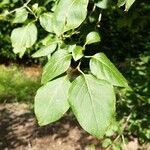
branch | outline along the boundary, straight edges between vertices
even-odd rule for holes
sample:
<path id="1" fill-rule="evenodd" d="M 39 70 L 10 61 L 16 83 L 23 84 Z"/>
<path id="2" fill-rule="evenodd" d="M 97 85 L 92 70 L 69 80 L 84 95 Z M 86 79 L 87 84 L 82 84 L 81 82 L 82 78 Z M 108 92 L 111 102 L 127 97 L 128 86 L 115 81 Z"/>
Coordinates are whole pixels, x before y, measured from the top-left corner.
<path id="1" fill-rule="evenodd" d="M 28 7 L 27 5 L 32 1 L 30 0 L 29 0 L 25 3 L 24 4 L 24 5 L 11 11 L 7 11 L 5 14 L 1 14 L 0 17 L 5 17 L 12 14 L 13 13 L 20 9 Z"/>

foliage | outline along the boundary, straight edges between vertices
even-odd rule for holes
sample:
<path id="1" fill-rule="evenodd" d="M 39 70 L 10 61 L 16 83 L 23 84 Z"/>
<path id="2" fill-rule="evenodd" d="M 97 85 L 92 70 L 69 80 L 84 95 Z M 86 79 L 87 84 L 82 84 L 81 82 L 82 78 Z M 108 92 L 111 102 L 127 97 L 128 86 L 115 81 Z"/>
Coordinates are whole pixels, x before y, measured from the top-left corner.
<path id="1" fill-rule="evenodd" d="M 120 103 L 120 107 L 127 110 L 125 111 L 131 114 L 131 117 L 129 121 L 129 124 L 128 131 L 129 129 L 128 136 L 132 134 L 132 136 L 139 137 L 139 140 L 141 143 L 148 142 L 150 138 L 150 133 L 148 120 L 150 119 L 149 114 L 149 110 L 148 110 L 150 102 L 150 95 L 149 91 L 150 87 L 149 75 L 150 75 L 148 70 L 150 69 L 149 67 L 150 56 L 146 53 L 142 54 L 140 54 L 138 58 L 131 60 L 128 66 L 128 70 L 129 69 L 127 72 L 128 76 L 132 76 L 133 77 L 130 81 L 133 86 L 134 92 L 129 93 L 129 92 L 122 91 L 121 95 L 124 95 L 125 97 L 121 99 Z M 128 99 L 128 101 L 126 102 L 123 100 Z M 136 84 L 133 83 L 136 81 Z M 122 93 L 125 92 L 125 94 Z M 118 113 L 121 114 L 121 112 Z"/>
<path id="2" fill-rule="evenodd" d="M 143 149 L 148 149 L 148 145 L 150 137 L 149 122 L 150 117 L 149 116 L 149 109 L 148 111 L 150 101 L 149 97 L 149 71 L 148 73 L 149 68 L 149 64 L 150 58 L 146 53 L 143 54 L 138 57 L 133 59 L 127 59 L 126 62 L 126 68 L 129 68 L 126 72 L 127 75 L 128 73 L 128 77 L 132 77 L 132 80 L 130 80 L 132 86 L 134 90 L 134 92 L 127 92 L 126 90 L 122 90 L 117 92 L 117 123 L 112 126 L 107 132 L 105 136 L 105 140 L 103 142 L 103 147 L 113 147 L 114 143 L 115 145 L 117 144 L 121 149 L 121 145 L 126 145 L 127 142 L 133 138 L 138 138 L 140 144 L 144 144 L 142 148 Z M 135 83 L 136 80 L 136 85 Z"/>
<path id="3" fill-rule="evenodd" d="M 67 100 L 68 98 L 68 106 L 70 105 L 81 126 L 87 131 L 93 135 L 97 137 L 102 137 L 105 133 L 110 125 L 112 124 L 115 111 L 115 97 L 114 90 L 112 85 L 124 87 L 127 87 L 127 82 L 118 70 L 114 66 L 104 54 L 99 53 L 93 56 L 87 56 L 92 59 L 90 59 L 90 69 L 85 75 L 84 71 L 85 70 L 81 71 L 82 57 L 87 57 L 84 53 L 86 50 L 86 45 L 92 44 L 100 41 L 100 37 L 97 31 L 91 31 L 84 37 L 86 41 L 79 41 L 80 43 L 75 46 L 71 44 L 77 44 L 73 38 L 72 40 L 72 36 L 76 35 L 79 39 L 83 31 L 79 29 L 74 30 L 79 27 L 83 22 L 88 23 L 87 16 L 90 17 L 90 14 L 88 14 L 88 4 L 90 5 L 88 0 L 76 1 L 78 0 L 70 0 L 66 1 L 62 0 L 58 1 L 53 1 L 53 4 L 49 13 L 41 15 L 38 10 L 38 6 L 33 5 L 32 9 L 27 5 L 31 2 L 29 0 L 21 7 L 15 10 L 16 14 L 13 22 L 16 23 L 20 23 L 25 22 L 28 16 L 28 12 L 32 14 L 35 19 L 28 22 L 22 27 L 18 27 L 13 30 L 11 34 L 11 38 L 13 50 L 16 54 L 19 53 L 20 58 L 25 53 L 26 49 L 31 47 L 35 43 L 37 39 L 37 29 L 34 22 L 35 22 L 39 19 L 40 23 L 44 29 L 54 36 L 47 37 L 50 42 L 45 43 L 51 43 L 53 38 L 56 42 L 57 46 L 49 55 L 52 55 L 45 67 L 43 71 L 42 78 L 43 87 L 37 91 L 37 95 L 35 99 L 35 111 L 38 120 L 41 125 L 44 125 L 53 122 L 58 119 L 67 111 L 69 107 L 66 107 Z M 64 78 L 54 79 L 68 70 L 69 66 L 74 67 L 79 71 L 81 75 L 74 80 L 69 87 L 67 85 L 65 90 L 64 88 L 66 94 L 61 104 L 64 108 L 61 113 L 59 110 L 58 112 L 60 104 L 57 106 L 60 96 L 55 91 L 57 96 L 49 93 L 45 95 L 52 97 L 47 100 L 48 103 L 44 105 L 39 105 L 43 100 L 43 96 L 40 96 L 46 94 L 40 91 L 43 89 L 47 91 L 49 90 L 49 86 L 56 91 L 58 87 L 60 87 L 61 92 L 62 91 L 61 84 L 58 86 L 56 85 L 62 82 L 65 85 Z M 92 1 L 93 7 L 92 13 L 94 12 L 95 6 L 102 8 L 100 4 L 96 2 Z M 131 5 L 128 1 L 124 1 L 127 10 Z M 83 55 L 79 55 L 77 50 L 73 50 L 77 47 L 81 46 L 80 53 Z M 83 98 L 81 98 L 79 90 L 80 85 L 84 88 L 80 91 L 83 95 Z M 66 76 L 65 78 L 66 82 L 69 82 L 69 78 Z M 69 42 L 70 43 L 66 44 L 66 40 L 70 38 Z M 78 60 L 77 66 L 73 65 Z M 88 110 L 89 112 L 88 118 L 86 117 Z M 102 90 L 100 95 L 98 90 Z M 99 3 L 107 3 L 103 1 Z M 61 96 L 63 98 L 64 91 Z M 91 121 L 92 117 L 95 120 Z M 80 57 L 75 58 L 76 55 Z M 100 71 L 100 76 L 97 76 L 99 73 Z M 54 110 L 51 108 L 56 107 Z M 101 103 L 98 106 L 97 103 Z M 93 77 L 96 75 L 97 78 Z M 81 43 L 84 42 L 84 45 Z M 81 100 L 82 106 L 80 103 Z M 54 54 L 52 52 L 55 51 Z M 74 59 L 72 59 L 72 55 Z"/>
<path id="4" fill-rule="evenodd" d="M 52 0 L 50 1 L 45 1 L 44 4 L 28 1 L 24 4 L 17 3 L 19 9 L 12 10 L 12 12 L 4 12 L 2 16 L 7 15 L 13 17 L 11 18 L 15 28 L 12 33 L 12 42 L 15 52 L 22 56 L 25 52 L 25 50 L 29 51 L 31 46 L 35 43 L 35 47 L 39 50 L 32 54 L 33 57 L 40 57 L 47 56 L 48 62 L 43 69 L 42 82 L 43 86 L 37 92 L 35 103 L 35 111 L 40 124 L 43 125 L 50 123 L 59 119 L 68 109 L 70 105 L 81 126 L 94 136 L 101 137 L 105 134 L 108 138 L 110 130 L 107 131 L 108 128 L 113 128 L 114 124 L 115 105 L 114 94 L 112 89 L 112 85 L 122 87 L 127 87 L 127 82 L 123 76 L 106 56 L 106 55 L 116 62 L 122 63 L 127 56 L 130 59 L 132 64 L 132 59 L 138 58 L 138 54 L 143 50 L 147 51 L 150 47 L 149 42 L 149 33 L 145 32 L 144 28 L 148 28 L 148 13 L 149 7 L 145 5 L 143 1 L 136 3 L 131 7 L 134 1 L 124 0 L 119 0 L 117 4 L 110 0 L 95 1 L 91 0 L 77 1 L 68 0 L 67 2 L 63 0 Z M 132 92 L 128 94 L 120 94 L 124 98 L 117 98 L 117 117 L 130 116 L 130 112 L 137 103 L 140 103 L 131 114 L 131 116 L 128 121 L 129 123 L 139 119 L 138 108 L 141 104 L 141 98 Z M 126 75 L 135 92 L 141 94 L 143 99 L 149 96 L 145 85 L 133 83 L 138 81 L 137 77 L 141 76 L 141 69 L 136 70 L 137 64 L 130 70 L 127 69 L 133 66 L 131 64 L 125 68 L 121 66 L 120 68 Z M 122 137 L 132 134 L 124 129 L 125 119 L 117 118 L 121 120 L 119 124 L 122 127 L 113 129 L 113 133 L 119 134 L 119 143 Z M 143 127 L 142 123 L 138 123 L 142 121 L 142 117 L 136 125 L 137 132 L 136 136 L 140 134 L 147 135 L 147 128 Z M 26 33 L 21 42 L 18 43 L 18 36 L 13 36 L 18 29 L 20 34 Z M 106 139 L 104 146 L 112 144 L 112 147 L 117 149 L 118 145 Z M 32 28 L 26 28 L 31 26 L 30 25 L 38 27 L 38 40 L 36 43 L 36 29 Z M 68 82 L 70 81 L 71 87 L 68 88 L 66 80 L 69 76 Z M 125 11 L 130 11 L 126 13 L 119 7 L 125 5 Z M 129 130 L 133 130 L 133 124 L 130 125 Z M 142 140 L 147 140 L 148 137 L 144 138 L 140 136 Z M 60 108 L 58 102 L 65 107 Z M 67 106 L 66 101 L 68 96 L 69 94 L 68 102 L 69 102 Z M 148 103 L 144 101 L 142 105 L 144 106 Z M 147 78 L 148 76 L 146 73 L 142 75 Z M 147 116 L 144 116 L 146 121 L 148 120 Z M 15 13 L 15 17 L 10 14 Z M 62 86 L 62 81 L 64 84 L 64 89 Z M 67 89 L 70 93 L 66 94 Z M 140 16 L 146 14 L 143 18 Z M 44 103 L 43 100 L 43 96 L 45 96 Z M 102 50 L 98 50 L 100 46 Z M 60 88 L 60 92 L 56 90 Z M 116 93 L 120 93 L 118 89 Z M 63 99 L 60 99 L 60 94 Z M 137 27 L 137 20 L 139 24 Z M 32 31 L 32 38 L 30 34 Z M 136 100 L 132 101 L 132 99 L 138 99 Z M 133 117 L 135 113 L 137 115 Z M 144 132 L 141 130 L 144 128 Z"/>

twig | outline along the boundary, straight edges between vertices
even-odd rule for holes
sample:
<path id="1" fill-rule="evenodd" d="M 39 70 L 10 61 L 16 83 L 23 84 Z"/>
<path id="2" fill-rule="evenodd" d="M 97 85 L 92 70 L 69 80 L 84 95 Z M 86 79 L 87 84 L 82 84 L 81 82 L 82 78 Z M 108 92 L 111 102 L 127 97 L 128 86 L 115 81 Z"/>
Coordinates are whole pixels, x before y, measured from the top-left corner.
<path id="1" fill-rule="evenodd" d="M 37 21 L 37 17 L 35 13 L 26 5 L 25 8 L 26 8 L 33 14 Z"/>
<path id="2" fill-rule="evenodd" d="M 24 2 L 24 5 L 11 11 L 9 11 L 5 14 L 0 15 L 1 16 L 5 16 L 5 17 L 15 12 L 20 9 L 25 8 L 30 8 L 27 6 L 31 1 L 32 0 L 28 0 L 25 4 Z M 33 10 L 32 13 L 33 15 Z"/>

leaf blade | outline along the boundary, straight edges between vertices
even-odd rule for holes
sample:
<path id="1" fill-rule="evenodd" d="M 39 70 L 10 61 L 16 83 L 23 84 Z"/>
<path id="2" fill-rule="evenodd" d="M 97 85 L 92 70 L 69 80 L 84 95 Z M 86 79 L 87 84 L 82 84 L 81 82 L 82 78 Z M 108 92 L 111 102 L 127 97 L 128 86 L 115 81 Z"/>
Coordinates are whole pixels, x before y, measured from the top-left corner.
<path id="1" fill-rule="evenodd" d="M 100 36 L 98 32 L 93 31 L 89 33 L 86 38 L 86 45 L 87 45 L 101 41 L 101 40 Z"/>
<path id="2" fill-rule="evenodd" d="M 60 0 L 60 1 L 57 6 L 54 13 L 54 19 L 53 17 L 54 27 L 54 32 L 58 35 L 60 35 L 69 30 L 77 28 L 85 19 L 87 14 L 87 7 L 89 0 L 71 0 L 63 1 L 65 0 Z"/>
<path id="3" fill-rule="evenodd" d="M 135 1 L 136 0 L 126 0 L 125 11 L 128 11 Z"/>
<path id="4" fill-rule="evenodd" d="M 75 46 L 72 52 L 73 59 L 76 61 L 80 59 L 84 56 L 83 51 L 83 47 L 79 46 Z"/>
<path id="5" fill-rule="evenodd" d="M 40 21 L 41 26 L 47 31 L 49 32 L 53 32 L 53 14 L 51 13 L 45 13 L 41 15 L 39 19 Z"/>
<path id="6" fill-rule="evenodd" d="M 109 59 L 108 59 L 104 53 L 99 53 L 95 55 L 94 55 L 90 61 L 90 69 L 93 75 L 94 74 L 97 78 L 101 79 L 106 80 L 112 84 L 116 86 L 124 87 L 128 87 L 127 81 L 126 80 L 123 76 L 114 65 L 114 63 L 113 65 Z"/>
<path id="7" fill-rule="evenodd" d="M 23 23 L 25 20 L 26 22 L 26 20 L 28 17 L 28 13 L 26 9 L 24 8 L 20 9 L 19 8 L 16 12 L 15 17 L 13 21 L 13 23 Z"/>
<path id="8" fill-rule="evenodd" d="M 96 4 L 96 6 L 102 9 L 105 9 L 109 7 L 111 2 L 111 0 L 99 0 Z"/>
<path id="9" fill-rule="evenodd" d="M 27 47 L 28 48 L 29 48 L 36 42 L 37 38 L 37 29 L 34 23 L 30 23 L 27 25 L 22 27 L 16 28 L 12 31 L 11 36 L 12 47 L 15 49 L 16 49 L 18 50 L 14 52 L 21 53 L 23 55 Z M 23 47 L 23 51 L 22 49 Z M 20 52 L 19 50 L 20 48 Z"/>
<path id="10" fill-rule="evenodd" d="M 35 98 L 35 113 L 37 117 L 38 121 L 41 126 L 46 125 L 50 123 L 54 122 L 61 118 L 64 114 L 69 108 L 69 105 L 67 100 L 69 87 L 70 87 L 70 83 L 67 77 L 62 77 L 60 78 L 59 78 L 50 82 L 49 82 L 38 90 L 36 95 Z"/>
<path id="11" fill-rule="evenodd" d="M 56 46 L 57 48 L 57 43 L 51 43 L 51 44 L 44 46 L 39 50 L 32 55 L 33 59 L 34 58 L 50 55 L 54 50 L 55 52 Z"/>
<path id="12" fill-rule="evenodd" d="M 54 54 L 46 65 L 45 65 L 42 76 L 42 81 L 40 81 L 44 84 L 49 81 L 61 74 L 63 73 L 69 68 L 71 60 L 71 55 L 67 53 L 67 52 L 63 50 L 60 50 L 58 51 Z"/>
<path id="13" fill-rule="evenodd" d="M 69 102 L 72 109 L 76 117 L 80 124 L 83 128 L 84 129 L 91 134 L 99 138 L 103 136 L 105 132 L 110 125 L 112 121 L 113 115 L 114 117 L 115 107 L 115 94 L 112 86 L 106 81 L 97 79 L 91 75 L 81 75 L 73 82 L 69 91 Z M 103 91 L 101 90 L 99 89 L 103 89 Z"/>

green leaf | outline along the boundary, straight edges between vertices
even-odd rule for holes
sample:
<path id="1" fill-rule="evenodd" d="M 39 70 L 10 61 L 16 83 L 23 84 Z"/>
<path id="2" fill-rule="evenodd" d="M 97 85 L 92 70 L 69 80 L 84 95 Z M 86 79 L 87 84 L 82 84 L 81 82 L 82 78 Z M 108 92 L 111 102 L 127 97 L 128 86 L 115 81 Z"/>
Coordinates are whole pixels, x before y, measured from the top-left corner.
<path id="1" fill-rule="evenodd" d="M 114 121 L 106 132 L 106 136 L 109 137 L 113 136 L 118 130 L 118 121 L 117 123 L 114 119 Z"/>
<path id="2" fill-rule="evenodd" d="M 39 19 L 40 19 L 40 23 L 43 28 L 47 31 L 49 32 L 53 32 L 53 22 L 52 21 L 53 17 L 52 19 L 53 15 L 52 13 L 45 13 L 41 15 Z"/>
<path id="3" fill-rule="evenodd" d="M 94 43 L 99 42 L 101 39 L 98 32 L 93 31 L 89 33 L 86 38 L 86 45 Z"/>
<path id="4" fill-rule="evenodd" d="M 37 13 L 39 5 L 38 3 L 34 3 L 32 6 L 32 10 Z"/>
<path id="5" fill-rule="evenodd" d="M 136 0 L 118 0 L 118 5 L 117 3 L 118 7 L 124 6 L 122 5 L 125 5 L 125 11 L 128 11 L 135 1 Z"/>
<path id="6" fill-rule="evenodd" d="M 90 67 L 92 74 L 94 74 L 97 78 L 106 80 L 112 84 L 116 86 L 124 87 L 128 87 L 127 81 L 126 80 L 123 76 L 114 65 L 106 56 L 104 53 L 99 53 L 95 55 L 91 58 L 90 63 Z"/>
<path id="7" fill-rule="evenodd" d="M 26 48 L 24 47 L 15 47 L 13 50 L 13 51 L 15 54 L 19 53 L 19 57 L 21 58 L 24 54 L 26 50 Z"/>
<path id="8" fill-rule="evenodd" d="M 12 45 L 14 49 L 14 52 L 23 55 L 27 47 L 28 48 L 29 48 L 36 42 L 37 38 L 37 30 L 36 26 L 32 23 L 29 23 L 29 24 L 23 27 L 21 27 L 17 28 L 12 31 L 11 36 Z"/>
<path id="9" fill-rule="evenodd" d="M 114 91 L 113 86 L 106 81 L 104 80 L 100 80 L 91 75 L 81 75 L 73 81 L 69 91 L 69 102 L 72 109 L 77 119 L 82 127 L 88 132 L 94 136 L 101 138 L 105 133 L 108 128 L 111 124 L 114 116 L 115 110 L 115 95 Z"/>
<path id="10" fill-rule="evenodd" d="M 117 2 L 118 7 L 120 7 L 124 5 L 125 5 L 126 1 L 127 0 L 118 0 L 118 4 Z"/>
<path id="11" fill-rule="evenodd" d="M 76 48 L 76 44 L 72 44 L 74 45 L 67 45 L 68 48 L 67 49 L 69 53 L 72 53 L 75 48 Z"/>
<path id="12" fill-rule="evenodd" d="M 54 32 L 58 35 L 60 35 L 69 30 L 77 28 L 85 19 L 87 14 L 87 8 L 89 0 L 60 0 L 57 6 L 56 7 L 54 14 Z"/>
<path id="13" fill-rule="evenodd" d="M 56 42 L 59 43 L 60 41 L 60 39 L 59 39 L 54 35 L 50 33 L 51 34 L 48 34 L 45 38 L 41 40 L 41 43 L 46 46 L 46 45 L 50 45 L 48 44 Z"/>
<path id="14" fill-rule="evenodd" d="M 26 22 L 26 20 L 28 17 L 28 13 L 26 9 L 24 8 L 20 9 L 17 9 L 15 16 L 15 20 L 14 18 L 13 23 L 23 23 L 25 20 Z"/>
<path id="15" fill-rule="evenodd" d="M 96 4 L 97 7 L 104 9 L 108 8 L 110 6 L 111 0 L 99 0 Z"/>
<path id="16" fill-rule="evenodd" d="M 109 137 L 114 135 L 114 131 L 111 129 L 110 129 L 106 131 L 106 136 Z"/>
<path id="17" fill-rule="evenodd" d="M 120 144 L 121 143 L 113 143 L 112 148 L 114 150 L 122 150 L 122 148 Z"/>
<path id="18" fill-rule="evenodd" d="M 111 146 L 112 142 L 111 139 L 107 138 L 102 142 L 102 147 L 105 148 L 107 148 L 110 144 Z"/>
<path id="19" fill-rule="evenodd" d="M 50 55 L 53 51 L 54 52 L 57 46 L 57 43 L 51 43 L 51 44 L 44 46 L 39 50 L 32 55 L 33 59 L 34 58 Z"/>
<path id="20" fill-rule="evenodd" d="M 58 76 L 59 75 L 61 75 L 63 73 L 69 68 L 71 60 L 71 54 L 68 54 L 66 51 L 62 50 L 58 50 L 51 58 L 44 68 L 42 76 L 42 83 L 44 83 L 44 84 L 49 81 Z"/>
<path id="21" fill-rule="evenodd" d="M 42 125 L 46 125 L 55 121 L 56 121 L 61 118 L 64 114 L 69 108 L 69 105 L 67 100 L 68 96 L 68 92 L 70 85 L 70 83 L 66 76 L 61 78 L 59 78 L 50 82 L 49 82 L 38 90 L 36 95 L 35 98 L 35 113 L 38 120 L 38 122 L 42 127 Z"/>
<path id="22" fill-rule="evenodd" d="M 72 52 L 73 59 L 76 61 L 80 59 L 84 56 L 83 51 L 83 47 L 79 46 L 75 46 L 75 47 Z"/>
<path id="23" fill-rule="evenodd" d="M 125 11 L 128 11 L 135 1 L 136 0 L 126 0 Z"/>

